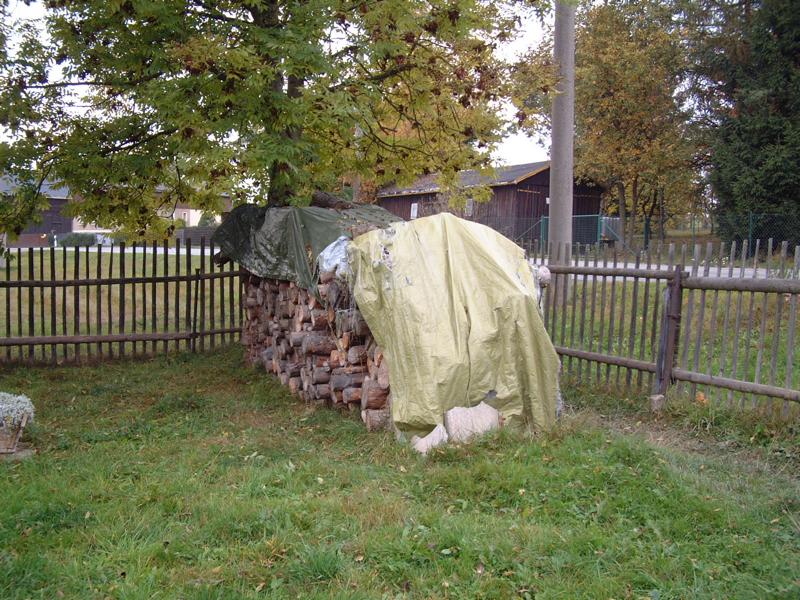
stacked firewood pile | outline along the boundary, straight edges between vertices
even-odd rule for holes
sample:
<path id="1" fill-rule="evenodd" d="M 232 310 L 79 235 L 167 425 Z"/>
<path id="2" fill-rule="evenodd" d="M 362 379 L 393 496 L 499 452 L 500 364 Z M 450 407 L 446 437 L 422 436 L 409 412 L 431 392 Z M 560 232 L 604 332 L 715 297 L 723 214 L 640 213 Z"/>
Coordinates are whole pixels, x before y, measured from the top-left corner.
<path id="1" fill-rule="evenodd" d="M 288 386 L 290 392 L 308 403 L 317 403 L 348 410 L 360 410 L 362 419 L 370 431 L 385 428 L 389 422 L 391 400 L 388 368 L 381 349 L 375 342 L 367 325 L 351 298 L 346 284 L 335 279 L 332 273 L 321 273 L 317 296 L 291 282 L 261 278 L 251 274 L 245 278 L 245 296 L 246 322 L 243 327 L 242 344 L 247 348 L 247 359 L 250 364 L 263 367 L 277 376 L 282 384 Z"/>

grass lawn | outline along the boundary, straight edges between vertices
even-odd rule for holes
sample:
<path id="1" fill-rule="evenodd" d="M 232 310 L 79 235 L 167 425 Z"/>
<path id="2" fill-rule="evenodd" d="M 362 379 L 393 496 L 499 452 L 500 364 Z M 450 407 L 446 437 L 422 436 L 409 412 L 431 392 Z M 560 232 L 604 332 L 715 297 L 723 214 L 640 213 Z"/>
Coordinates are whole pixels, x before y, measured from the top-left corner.
<path id="1" fill-rule="evenodd" d="M 750 460 L 720 448 L 719 440 L 704 433 L 715 452 L 651 442 L 637 430 L 646 426 L 633 411 L 612 427 L 606 404 L 591 408 L 592 398 L 572 392 L 566 397 L 584 407 L 569 415 L 558 430 L 534 440 L 505 431 L 467 447 L 450 447 L 421 459 L 387 434 L 367 434 L 355 415 L 306 408 L 287 395 L 272 378 L 241 366 L 241 350 L 233 348 L 210 355 L 182 355 L 92 367 L 0 370 L 0 389 L 30 394 L 38 409 L 37 424 L 29 437 L 40 454 L 20 463 L 0 463 L 0 598 L 511 598 L 798 598 L 800 592 L 800 491 L 795 460 Z M 667 425 L 689 437 L 697 415 L 686 415 Z"/>

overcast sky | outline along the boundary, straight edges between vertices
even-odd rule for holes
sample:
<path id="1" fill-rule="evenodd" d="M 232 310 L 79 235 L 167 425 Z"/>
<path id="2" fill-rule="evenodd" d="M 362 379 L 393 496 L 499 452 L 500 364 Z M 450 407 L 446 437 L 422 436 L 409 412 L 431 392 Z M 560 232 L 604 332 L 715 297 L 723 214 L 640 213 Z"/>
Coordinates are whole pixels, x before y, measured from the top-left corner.
<path id="1" fill-rule="evenodd" d="M 521 133 L 513 136 L 507 136 L 499 146 L 493 155 L 493 159 L 499 164 L 514 164 L 547 160 L 549 156 L 549 148 L 550 142 L 549 137 L 545 140 L 546 146 L 537 143 L 534 138 L 530 138 Z M 499 50 L 499 54 L 507 60 L 515 60 L 530 47 L 538 44 L 543 38 L 545 34 L 545 27 L 534 15 L 523 20 L 521 31 L 515 39 L 503 45 Z M 511 115 L 514 112 L 509 105 L 508 109 Z M 553 25 L 550 21 L 547 25 Z"/>
<path id="2" fill-rule="evenodd" d="M 507 136 L 500 144 L 492 157 L 500 165 L 540 161 L 549 159 L 549 139 L 545 140 L 546 146 L 542 146 L 533 139 L 521 134 Z M 523 20 L 521 32 L 515 39 L 502 45 L 498 51 L 501 56 L 512 61 L 529 47 L 539 42 L 544 35 L 544 28 L 537 18 L 532 16 Z M 21 0 L 12 0 L 10 4 L 12 17 L 39 18 L 43 15 L 43 7 L 38 3 L 27 5 Z M 513 108 L 507 106 L 508 113 L 513 115 Z"/>

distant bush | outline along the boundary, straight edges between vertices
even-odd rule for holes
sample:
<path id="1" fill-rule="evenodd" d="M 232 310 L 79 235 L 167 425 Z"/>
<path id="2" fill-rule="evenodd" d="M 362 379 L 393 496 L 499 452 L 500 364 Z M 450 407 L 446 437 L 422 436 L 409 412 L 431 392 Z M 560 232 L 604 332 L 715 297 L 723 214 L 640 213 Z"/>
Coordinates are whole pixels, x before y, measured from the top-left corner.
<path id="1" fill-rule="evenodd" d="M 203 212 L 198 222 L 198 226 L 203 227 L 212 227 L 217 225 L 216 217 L 214 213 L 207 212 Z"/>
<path id="2" fill-rule="evenodd" d="M 94 233 L 69 233 L 62 236 L 58 236 L 58 245 L 65 247 L 74 247 L 78 246 L 83 247 L 92 246 L 97 243 L 96 236 Z"/>

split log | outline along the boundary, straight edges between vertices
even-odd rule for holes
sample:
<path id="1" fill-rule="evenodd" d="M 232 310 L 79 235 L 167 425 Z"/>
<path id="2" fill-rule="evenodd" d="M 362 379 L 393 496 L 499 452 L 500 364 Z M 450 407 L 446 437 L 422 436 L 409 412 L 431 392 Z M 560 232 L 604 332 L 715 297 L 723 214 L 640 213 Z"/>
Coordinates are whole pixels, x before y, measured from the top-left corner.
<path id="1" fill-rule="evenodd" d="M 312 370 L 311 375 L 311 380 L 313 384 L 328 383 L 330 380 L 330 368 L 324 367 L 317 367 Z"/>
<path id="2" fill-rule="evenodd" d="M 298 304 L 295 309 L 293 320 L 293 329 L 295 332 L 299 332 L 303 330 L 303 325 L 312 319 L 311 310 L 306 305 Z"/>
<path id="3" fill-rule="evenodd" d="M 340 343 L 342 350 L 348 350 L 350 346 L 351 340 L 351 332 L 343 332 L 339 337 Z M 346 359 L 346 355 L 342 358 Z"/>
<path id="4" fill-rule="evenodd" d="M 348 351 L 347 356 L 348 363 L 355 364 L 365 363 L 367 358 L 367 350 L 366 346 L 359 345 L 357 346 L 351 346 Z"/>
<path id="5" fill-rule="evenodd" d="M 385 407 L 387 398 L 389 393 L 388 389 L 382 389 L 375 381 L 370 378 L 365 378 L 362 383 L 361 400 L 361 409 L 380 409 Z"/>
<path id="6" fill-rule="evenodd" d="M 383 360 L 377 370 L 377 382 L 381 389 L 386 389 L 388 390 L 390 386 L 389 381 L 389 371 L 388 364 Z"/>
<path id="7" fill-rule="evenodd" d="M 302 341 L 302 354 L 328 354 L 337 348 L 335 340 L 329 336 L 323 335 L 309 335 Z"/>
<path id="8" fill-rule="evenodd" d="M 300 375 L 300 371 L 303 366 L 301 363 L 295 362 L 287 362 L 283 370 L 288 373 L 292 377 Z"/>
<path id="9" fill-rule="evenodd" d="M 274 353 L 273 348 L 269 347 L 261 351 L 260 357 L 260 361 L 262 365 L 266 368 L 271 368 L 272 358 Z"/>
<path id="10" fill-rule="evenodd" d="M 358 386 L 362 383 L 365 377 L 364 373 L 354 373 L 350 374 L 344 373 L 337 373 L 334 371 L 331 375 L 329 383 L 333 391 L 334 390 L 343 390 L 344 388 Z"/>
<path id="11" fill-rule="evenodd" d="M 360 406 L 361 398 L 362 388 L 358 387 L 349 387 L 342 390 L 343 394 L 343 398 L 344 402 L 348 403 L 359 403 Z"/>
<path id="12" fill-rule="evenodd" d="M 301 347 L 303 341 L 308 334 L 308 332 L 302 331 L 294 331 L 289 334 L 289 342 L 292 347 Z"/>
<path id="13" fill-rule="evenodd" d="M 328 311 L 325 309 L 315 309 L 310 311 L 311 315 L 311 321 L 314 330 L 324 330 L 328 328 L 329 324 L 329 320 Z"/>
<path id="14" fill-rule="evenodd" d="M 362 419 L 365 424 L 368 431 L 371 432 L 383 430 L 389 428 L 391 423 L 391 415 L 389 409 L 381 409 L 377 410 L 367 409 L 361 412 Z"/>

